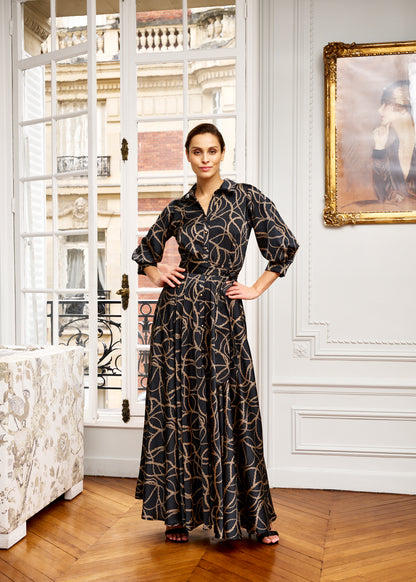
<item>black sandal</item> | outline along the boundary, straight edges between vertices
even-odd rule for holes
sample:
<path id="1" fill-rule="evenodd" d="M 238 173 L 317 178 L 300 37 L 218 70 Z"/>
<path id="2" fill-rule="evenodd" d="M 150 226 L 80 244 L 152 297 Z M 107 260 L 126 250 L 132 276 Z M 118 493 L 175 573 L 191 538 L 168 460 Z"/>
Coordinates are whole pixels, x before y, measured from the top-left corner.
<path id="1" fill-rule="evenodd" d="M 165 533 L 166 540 L 171 542 L 178 543 L 184 543 L 188 542 L 188 531 L 185 527 L 179 526 L 175 526 L 177 527 L 173 527 L 166 530 Z M 177 534 L 186 535 L 187 539 L 186 540 L 180 539 L 173 539 L 167 538 L 168 534 Z"/>
<path id="2" fill-rule="evenodd" d="M 262 544 L 267 546 L 270 545 L 275 545 L 279 543 L 279 540 L 278 540 L 274 542 L 267 543 L 263 543 L 263 539 L 267 537 L 269 537 L 275 535 L 279 536 L 278 532 L 273 530 L 267 532 L 259 534 L 256 535 L 257 542 L 262 543 Z"/>

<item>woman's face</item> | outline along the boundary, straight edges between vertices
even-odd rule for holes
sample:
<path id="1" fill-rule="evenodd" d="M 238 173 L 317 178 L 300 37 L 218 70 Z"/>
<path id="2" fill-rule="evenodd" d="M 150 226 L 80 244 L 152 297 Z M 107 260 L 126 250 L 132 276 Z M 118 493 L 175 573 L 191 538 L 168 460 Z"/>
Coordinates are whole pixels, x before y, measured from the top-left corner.
<path id="1" fill-rule="evenodd" d="M 212 178 L 219 175 L 221 162 L 224 158 L 225 150 L 221 151 L 221 147 L 218 138 L 214 135 L 210 133 L 204 133 L 193 136 L 189 146 L 189 151 L 186 152 L 187 158 L 191 165 L 193 171 L 198 179 L 205 179 Z"/>
<path id="2" fill-rule="evenodd" d="M 407 112 L 406 108 L 399 105 L 394 104 L 390 103 L 382 103 L 382 104 L 378 111 L 381 117 L 381 125 L 386 126 L 391 124 L 398 120 L 404 118 Z"/>

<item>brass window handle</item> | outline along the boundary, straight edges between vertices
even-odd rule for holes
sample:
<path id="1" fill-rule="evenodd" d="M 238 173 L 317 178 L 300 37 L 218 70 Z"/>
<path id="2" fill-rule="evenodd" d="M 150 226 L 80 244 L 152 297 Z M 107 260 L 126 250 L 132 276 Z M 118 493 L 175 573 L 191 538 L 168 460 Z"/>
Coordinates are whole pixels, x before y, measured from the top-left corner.
<path id="1" fill-rule="evenodd" d="M 129 290 L 128 274 L 123 274 L 122 278 L 121 289 L 120 289 L 115 293 L 121 296 L 122 309 L 125 310 L 128 308 L 130 291 Z"/>

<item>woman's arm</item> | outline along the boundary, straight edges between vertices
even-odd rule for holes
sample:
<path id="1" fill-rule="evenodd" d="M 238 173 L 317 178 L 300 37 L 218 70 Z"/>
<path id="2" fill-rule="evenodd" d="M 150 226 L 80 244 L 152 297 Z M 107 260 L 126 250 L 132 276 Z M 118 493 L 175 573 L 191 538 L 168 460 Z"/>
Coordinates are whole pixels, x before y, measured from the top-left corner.
<path id="1" fill-rule="evenodd" d="M 273 282 L 279 277 L 279 273 L 271 271 L 264 271 L 257 281 L 251 286 L 246 286 L 236 281 L 226 290 L 226 296 L 231 299 L 240 299 L 247 300 L 254 299 L 260 296 L 264 291 L 268 289 Z"/>

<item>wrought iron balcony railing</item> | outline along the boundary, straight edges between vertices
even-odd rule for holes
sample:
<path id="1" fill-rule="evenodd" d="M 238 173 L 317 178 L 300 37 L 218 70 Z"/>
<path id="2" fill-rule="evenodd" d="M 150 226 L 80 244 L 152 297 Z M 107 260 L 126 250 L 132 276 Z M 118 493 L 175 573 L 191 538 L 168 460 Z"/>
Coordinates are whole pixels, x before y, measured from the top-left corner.
<path id="1" fill-rule="evenodd" d="M 57 159 L 57 172 L 61 173 L 73 171 L 85 171 L 86 174 L 88 170 L 88 156 L 59 156 Z M 111 166 L 110 162 L 111 158 L 110 156 L 97 156 L 97 176 L 102 177 L 111 177 Z"/>
<path id="2" fill-rule="evenodd" d="M 117 385 L 116 378 L 121 376 L 121 300 L 110 300 L 110 291 L 103 291 L 98 301 L 98 379 L 98 388 L 121 390 L 121 385 Z M 88 300 L 82 296 L 76 297 L 72 296 L 59 301 L 58 326 L 59 344 L 68 345 L 76 345 L 86 348 L 89 342 L 88 313 Z M 138 390 L 145 390 L 148 370 L 150 333 L 153 320 L 154 310 L 157 300 L 141 300 L 137 303 L 139 308 L 138 327 Z M 47 316 L 50 320 L 51 338 L 51 343 L 54 343 L 53 331 L 54 327 L 52 301 L 47 301 Z M 86 358 L 85 369 L 85 375 L 88 375 L 88 364 Z"/>

